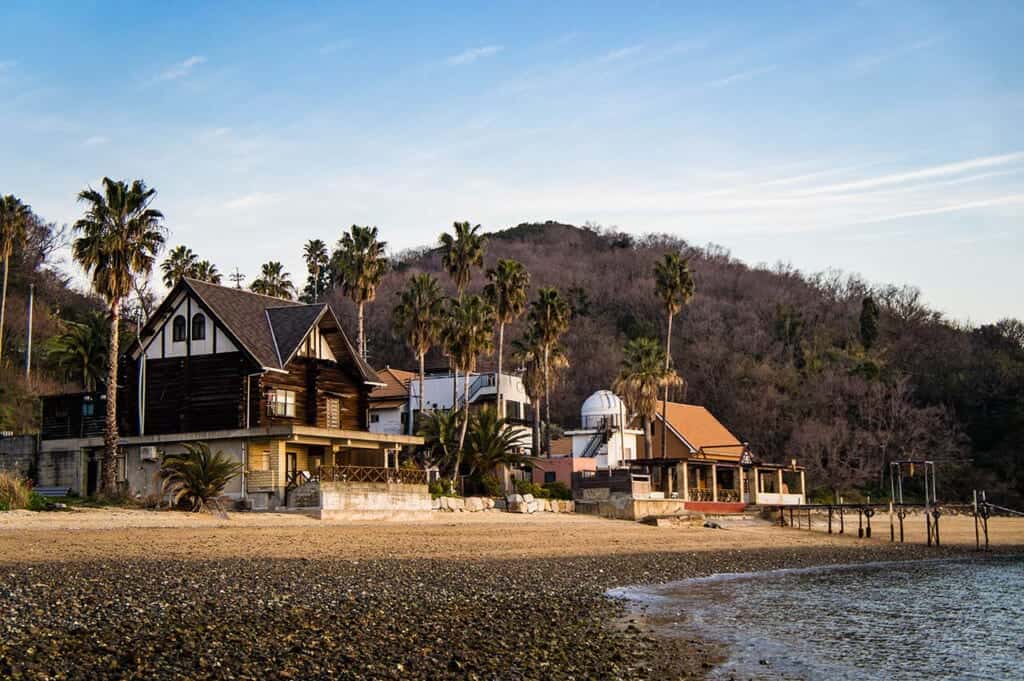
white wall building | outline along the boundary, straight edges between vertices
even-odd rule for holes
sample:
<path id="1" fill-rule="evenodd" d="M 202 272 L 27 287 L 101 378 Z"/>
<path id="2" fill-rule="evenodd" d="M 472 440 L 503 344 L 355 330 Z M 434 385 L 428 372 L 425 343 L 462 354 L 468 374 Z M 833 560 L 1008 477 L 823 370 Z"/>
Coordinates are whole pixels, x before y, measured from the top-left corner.
<path id="1" fill-rule="evenodd" d="M 625 406 L 621 399 L 609 390 L 599 390 L 585 400 L 580 409 L 581 428 L 567 431 L 565 435 L 573 440 L 573 457 L 596 457 L 598 469 L 627 467 L 628 462 L 637 458 L 638 445 L 642 447 L 643 430 L 629 428 L 629 420 Z"/>

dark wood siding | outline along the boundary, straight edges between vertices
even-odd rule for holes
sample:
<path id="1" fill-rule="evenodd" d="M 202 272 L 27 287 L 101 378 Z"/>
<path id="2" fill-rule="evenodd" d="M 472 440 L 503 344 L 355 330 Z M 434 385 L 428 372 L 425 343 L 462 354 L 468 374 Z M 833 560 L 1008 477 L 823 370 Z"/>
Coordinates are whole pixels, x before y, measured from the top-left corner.
<path id="1" fill-rule="evenodd" d="M 262 376 L 259 398 L 260 425 L 293 424 L 327 427 L 326 404 L 327 397 L 338 397 L 341 404 L 341 425 L 342 429 L 367 430 L 366 415 L 368 400 L 368 389 L 348 371 L 336 363 L 296 356 L 288 366 L 288 373 L 267 372 Z M 274 389 L 291 390 L 296 393 L 296 413 L 294 418 L 269 415 L 267 396 L 269 391 Z"/>
<path id="2" fill-rule="evenodd" d="M 42 414 L 41 439 L 58 439 L 101 436 L 105 426 L 106 401 L 102 398 L 102 393 L 74 394 L 43 397 L 42 402 Z M 92 415 L 82 414 L 85 402 L 91 403 Z"/>

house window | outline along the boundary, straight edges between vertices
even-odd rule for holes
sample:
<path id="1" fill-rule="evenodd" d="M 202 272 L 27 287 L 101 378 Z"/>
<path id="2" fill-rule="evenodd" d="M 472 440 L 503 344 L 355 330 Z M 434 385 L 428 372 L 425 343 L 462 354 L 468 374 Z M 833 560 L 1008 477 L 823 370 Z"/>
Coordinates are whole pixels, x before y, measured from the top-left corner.
<path id="1" fill-rule="evenodd" d="M 341 427 L 340 410 L 340 400 L 336 398 L 327 398 L 326 403 L 326 427 L 329 428 L 339 429 Z"/>
<path id="2" fill-rule="evenodd" d="M 556 472 L 552 471 L 544 471 L 544 484 L 556 482 Z"/>
<path id="3" fill-rule="evenodd" d="M 288 390 L 279 390 L 269 390 L 267 397 L 268 413 L 272 416 L 296 417 L 296 395 L 294 391 Z"/>
<path id="4" fill-rule="evenodd" d="M 204 340 L 206 337 L 206 320 L 205 315 L 198 313 L 192 317 L 192 323 L 191 334 L 192 340 Z"/>
<path id="5" fill-rule="evenodd" d="M 82 416 L 89 417 L 93 416 L 95 411 L 95 403 L 91 401 L 86 401 L 82 403 L 81 412 Z"/>
<path id="6" fill-rule="evenodd" d="M 371 413 L 370 416 L 370 423 L 379 423 L 380 419 L 380 417 L 379 413 Z"/>
<path id="7" fill-rule="evenodd" d="M 178 315 L 174 317 L 172 324 L 172 338 L 173 342 L 182 342 L 186 341 L 187 335 L 186 325 L 187 326 L 185 317 L 181 315 Z"/>

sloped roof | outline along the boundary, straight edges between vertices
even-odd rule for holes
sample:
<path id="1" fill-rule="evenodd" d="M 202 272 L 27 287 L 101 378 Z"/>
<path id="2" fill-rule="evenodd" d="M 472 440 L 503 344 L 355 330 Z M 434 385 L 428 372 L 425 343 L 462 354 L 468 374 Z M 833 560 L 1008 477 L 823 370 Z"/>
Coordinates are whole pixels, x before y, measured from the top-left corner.
<path id="1" fill-rule="evenodd" d="M 711 453 L 716 452 L 724 453 L 729 452 L 740 453 L 744 447 L 743 443 L 703 406 L 668 402 L 666 414 L 670 432 L 674 431 L 679 436 L 696 451 L 704 449 Z M 659 400 L 657 404 L 657 420 L 661 419 L 663 402 Z"/>
<path id="2" fill-rule="evenodd" d="M 268 308 L 266 312 L 281 361 L 286 363 L 320 317 L 325 311 L 325 304 L 277 307 Z"/>
<path id="3" fill-rule="evenodd" d="M 282 369 L 311 330 L 326 314 L 335 325 L 356 369 L 366 383 L 380 383 L 380 379 L 354 349 L 337 319 L 326 304 L 310 305 L 259 294 L 247 290 L 222 286 L 184 277 L 166 298 L 143 332 L 143 336 L 153 333 L 154 328 L 169 311 L 170 304 L 182 288 L 188 288 L 248 354 L 264 368 Z"/>
<path id="4" fill-rule="evenodd" d="M 387 366 L 377 372 L 381 382 L 386 385 L 377 388 L 372 392 L 370 398 L 375 401 L 380 400 L 394 400 L 399 399 L 404 400 L 408 399 L 410 382 L 416 378 L 416 373 Z"/>

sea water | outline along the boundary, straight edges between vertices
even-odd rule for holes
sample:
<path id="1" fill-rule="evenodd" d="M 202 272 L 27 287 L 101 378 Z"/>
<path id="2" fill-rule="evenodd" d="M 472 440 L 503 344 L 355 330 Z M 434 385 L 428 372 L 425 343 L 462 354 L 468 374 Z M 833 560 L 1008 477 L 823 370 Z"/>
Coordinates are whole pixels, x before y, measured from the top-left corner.
<path id="1" fill-rule="evenodd" d="M 727 659 L 708 675 L 713 679 L 804 679 L 811 680 L 912 679 L 949 679 L 1024 680 L 1024 558 L 994 558 L 982 560 L 919 561 L 711 576 L 658 586 L 614 590 L 610 595 L 643 603 L 646 616 L 667 635 L 692 635 L 724 643 Z"/>

